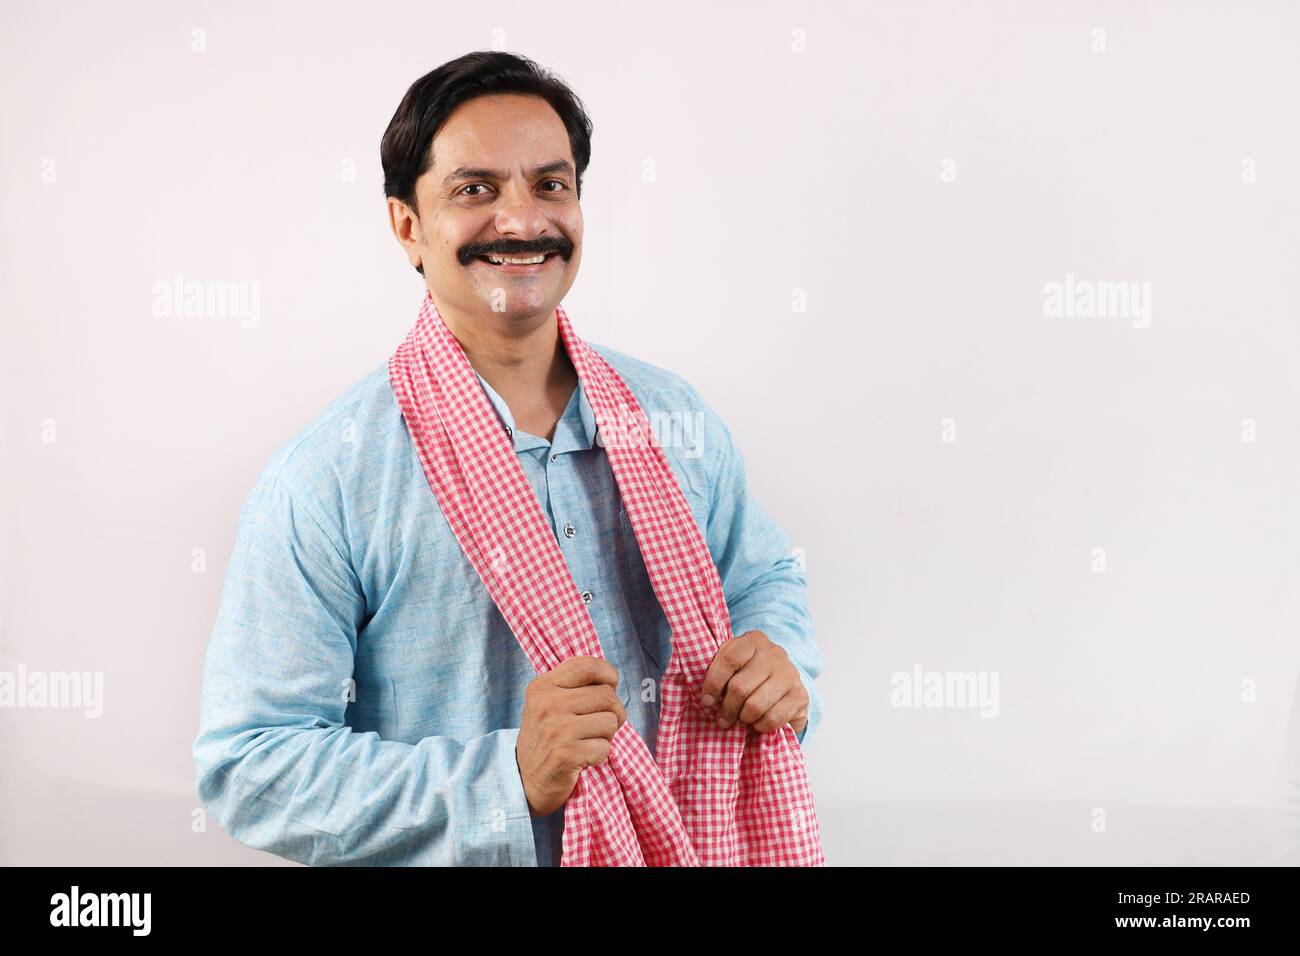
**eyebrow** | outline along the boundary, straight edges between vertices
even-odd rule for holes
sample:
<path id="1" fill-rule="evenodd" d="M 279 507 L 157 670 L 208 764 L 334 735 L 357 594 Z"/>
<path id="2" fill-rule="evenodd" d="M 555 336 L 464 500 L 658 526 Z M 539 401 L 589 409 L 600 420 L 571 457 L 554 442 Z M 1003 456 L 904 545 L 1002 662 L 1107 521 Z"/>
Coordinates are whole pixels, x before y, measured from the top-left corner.
<path id="1" fill-rule="evenodd" d="M 507 174 L 481 167 L 473 167 L 461 166 L 452 171 L 443 181 L 444 186 L 467 180 L 482 179 L 501 180 L 507 178 Z M 572 166 L 567 160 L 554 160 L 534 167 L 531 172 L 533 176 L 561 172 L 573 175 L 574 171 Z"/>

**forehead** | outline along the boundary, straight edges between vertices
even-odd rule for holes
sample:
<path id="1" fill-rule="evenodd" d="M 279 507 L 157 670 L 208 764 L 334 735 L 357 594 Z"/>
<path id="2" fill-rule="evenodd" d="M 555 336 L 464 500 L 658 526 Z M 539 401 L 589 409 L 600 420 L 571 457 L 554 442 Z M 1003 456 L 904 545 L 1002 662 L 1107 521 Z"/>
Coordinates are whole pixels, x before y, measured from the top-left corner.
<path id="1" fill-rule="evenodd" d="M 499 94 L 475 98 L 457 107 L 433 139 L 434 169 L 446 170 L 468 162 L 509 166 L 557 158 L 573 160 L 566 127 L 551 105 L 540 97 L 510 94 Z"/>

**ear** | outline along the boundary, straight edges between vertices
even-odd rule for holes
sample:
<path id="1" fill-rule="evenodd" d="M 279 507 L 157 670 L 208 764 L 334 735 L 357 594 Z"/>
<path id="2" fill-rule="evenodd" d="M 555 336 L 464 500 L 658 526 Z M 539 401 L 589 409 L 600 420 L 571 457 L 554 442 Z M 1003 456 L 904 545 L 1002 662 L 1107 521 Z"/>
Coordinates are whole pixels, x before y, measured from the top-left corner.
<path id="1" fill-rule="evenodd" d="M 421 265 L 420 246 L 422 237 L 418 218 L 407 204 L 393 197 L 388 197 L 387 203 L 391 229 L 404 250 L 411 265 L 419 269 Z"/>

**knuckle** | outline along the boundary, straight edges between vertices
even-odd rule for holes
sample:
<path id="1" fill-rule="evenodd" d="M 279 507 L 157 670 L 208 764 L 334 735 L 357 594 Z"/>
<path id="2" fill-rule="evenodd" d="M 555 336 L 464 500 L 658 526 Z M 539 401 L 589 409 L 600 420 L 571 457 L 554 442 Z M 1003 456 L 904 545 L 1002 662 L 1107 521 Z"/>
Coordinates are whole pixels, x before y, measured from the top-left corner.
<path id="1" fill-rule="evenodd" d="M 548 768 L 553 768 L 554 771 L 561 773 L 571 768 L 572 754 L 570 746 L 561 744 L 553 747 L 549 750 L 547 762 Z"/>
<path id="2" fill-rule="evenodd" d="M 744 676 L 738 676 L 731 681 L 731 692 L 728 696 L 729 701 L 733 699 L 736 706 L 742 706 L 753 692 L 755 682 L 751 679 Z"/>
<path id="3" fill-rule="evenodd" d="M 571 745 L 567 750 L 566 770 L 571 773 L 582 770 L 586 763 L 584 749 L 576 745 Z"/>
<path id="4" fill-rule="evenodd" d="M 554 750 L 562 745 L 563 741 L 563 736 L 558 721 L 552 720 L 548 720 L 543 722 L 540 729 L 539 738 L 540 742 L 545 746 Z"/>

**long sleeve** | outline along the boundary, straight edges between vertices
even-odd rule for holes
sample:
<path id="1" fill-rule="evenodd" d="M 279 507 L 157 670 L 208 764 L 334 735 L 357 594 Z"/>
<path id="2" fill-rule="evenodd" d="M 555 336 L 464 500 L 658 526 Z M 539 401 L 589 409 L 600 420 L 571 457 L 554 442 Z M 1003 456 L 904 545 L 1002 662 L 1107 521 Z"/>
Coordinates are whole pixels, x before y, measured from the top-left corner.
<path id="1" fill-rule="evenodd" d="M 533 828 L 515 757 L 516 729 L 501 729 L 467 740 L 431 735 L 413 744 L 380 738 L 376 732 L 358 733 L 344 723 L 359 631 L 366 618 L 366 602 L 339 519 L 329 522 L 311 492 L 290 490 L 293 484 L 269 467 L 243 505 L 236 543 L 205 662 L 199 732 L 193 747 L 199 797 L 219 824 L 240 843 L 310 865 L 537 865 Z"/>
<path id="2" fill-rule="evenodd" d="M 785 649 L 800 675 L 809 695 L 808 722 L 797 738 L 805 746 L 822 719 L 824 706 L 815 681 L 822 671 L 822 658 L 814 639 L 814 628 L 807 600 L 806 577 L 799 558 L 791 552 L 790 539 L 748 490 L 745 461 L 727 426 L 710 406 L 700 398 L 705 420 L 704 438 L 716 451 L 718 463 L 712 481 L 706 539 L 721 577 L 735 636 L 758 629 Z"/>

